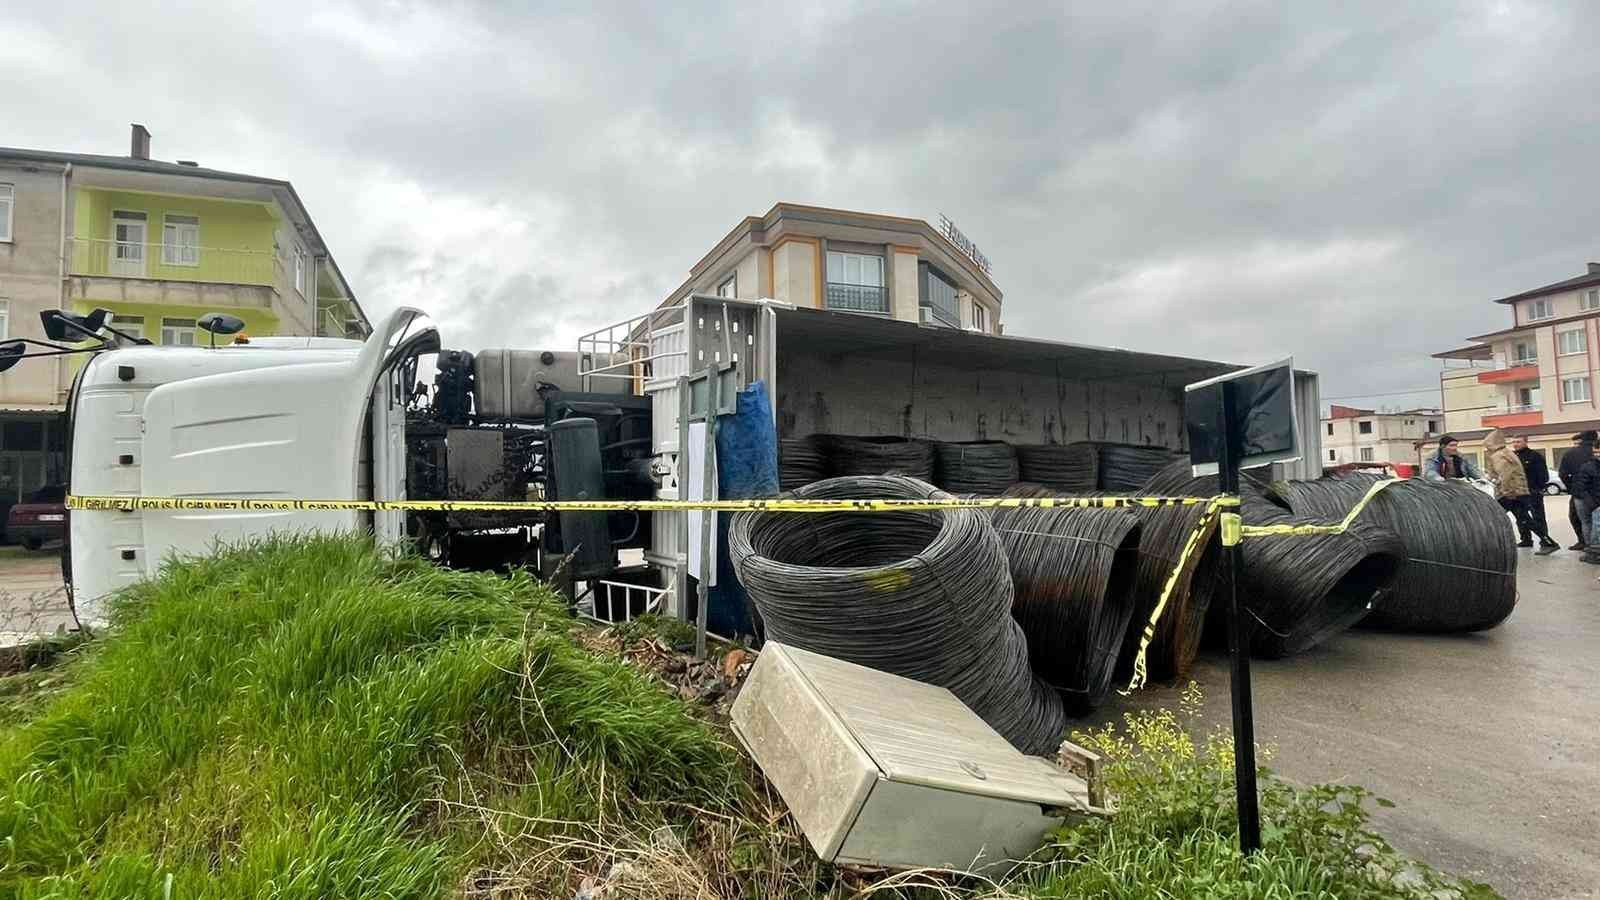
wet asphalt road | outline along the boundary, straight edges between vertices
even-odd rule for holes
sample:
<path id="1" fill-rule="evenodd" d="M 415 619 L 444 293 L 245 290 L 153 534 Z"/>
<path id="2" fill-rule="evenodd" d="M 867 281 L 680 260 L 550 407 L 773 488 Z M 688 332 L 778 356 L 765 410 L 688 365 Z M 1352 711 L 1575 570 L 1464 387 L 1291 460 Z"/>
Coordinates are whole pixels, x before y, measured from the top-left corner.
<path id="1" fill-rule="evenodd" d="M 1417 636 L 1351 631 L 1297 658 L 1253 663 L 1258 741 L 1277 746 L 1273 768 L 1299 782 L 1345 781 L 1364 785 L 1398 804 L 1393 810 L 1376 810 L 1377 827 L 1401 849 L 1442 869 L 1489 883 L 1511 898 L 1600 898 L 1600 581 L 1600 566 L 1587 566 L 1566 550 L 1542 559 L 1524 549 L 1519 565 L 1520 602 L 1510 618 L 1495 630 L 1466 636 Z M 1227 657 L 1208 652 L 1192 674 L 1206 690 L 1206 722 L 1225 729 L 1230 723 Z M 1565 496 L 1546 502 L 1553 535 L 1565 545 L 1573 542 L 1565 512 Z M 1165 689 L 1136 694 L 1132 706 L 1175 704 L 1176 691 Z M 1097 718 L 1116 719 L 1130 705 L 1125 699 Z"/>

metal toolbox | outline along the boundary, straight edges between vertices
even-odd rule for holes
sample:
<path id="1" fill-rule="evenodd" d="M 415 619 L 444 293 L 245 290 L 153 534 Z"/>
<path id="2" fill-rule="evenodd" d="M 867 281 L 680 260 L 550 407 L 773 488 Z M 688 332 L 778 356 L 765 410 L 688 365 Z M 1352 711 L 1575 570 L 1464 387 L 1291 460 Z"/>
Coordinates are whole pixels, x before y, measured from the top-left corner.
<path id="1" fill-rule="evenodd" d="M 1043 843 L 1047 831 L 1068 815 L 1091 813 L 1087 782 L 1045 760 L 1020 753 L 945 689 L 770 641 L 764 647 L 731 711 L 733 731 L 779 792 L 819 856 L 829 862 L 891 868 L 935 867 L 981 872 L 1027 856 Z"/>

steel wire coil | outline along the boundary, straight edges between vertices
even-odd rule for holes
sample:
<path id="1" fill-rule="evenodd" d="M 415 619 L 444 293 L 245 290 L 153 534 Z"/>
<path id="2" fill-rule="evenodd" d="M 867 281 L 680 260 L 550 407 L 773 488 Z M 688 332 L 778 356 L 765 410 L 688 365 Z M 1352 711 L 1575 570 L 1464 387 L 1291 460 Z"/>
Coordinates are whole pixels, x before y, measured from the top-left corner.
<path id="1" fill-rule="evenodd" d="M 1438 633 L 1478 631 L 1494 627 L 1510 616 L 1517 602 L 1516 578 L 1517 556 L 1508 517 L 1498 503 L 1469 485 L 1407 479 L 1384 488 L 1366 507 L 1357 521 L 1386 528 L 1396 534 L 1404 547 L 1405 561 L 1399 575 L 1360 625 L 1389 630 Z M 1368 475 L 1354 474 L 1273 484 L 1273 491 L 1286 499 L 1296 511 L 1333 519 L 1343 519 L 1378 479 Z"/>
<path id="2" fill-rule="evenodd" d="M 1022 445 L 1016 446 L 1019 480 L 1028 483 L 1037 483 L 1066 494 L 1083 494 L 1099 489 L 1099 446 L 1091 442 L 1079 442 L 1071 444 Z"/>
<path id="3" fill-rule="evenodd" d="M 829 477 L 826 452 L 816 435 L 802 438 L 780 440 L 779 445 L 779 462 L 780 488 L 785 491 L 790 491 L 807 484 Z"/>
<path id="4" fill-rule="evenodd" d="M 1168 448 L 1114 443 L 1100 443 L 1099 448 L 1097 489 L 1116 492 L 1131 492 L 1140 490 L 1154 477 L 1175 460 L 1175 451 Z"/>
<path id="5" fill-rule="evenodd" d="M 1251 644 L 1254 654 L 1275 658 L 1304 651 L 1362 619 L 1378 597 L 1394 583 L 1404 561 L 1405 546 L 1391 529 L 1359 521 L 1342 534 L 1277 535 L 1244 541 L 1241 552 L 1241 582 L 1237 590 L 1242 606 L 1255 621 Z M 1260 477 L 1247 472 L 1240 479 L 1241 517 L 1249 525 L 1327 524 L 1328 516 L 1295 516 Z M 1215 496 L 1218 492 L 1217 477 L 1191 478 L 1185 461 L 1165 467 L 1146 487 L 1146 492 L 1188 496 Z M 1207 617 L 1211 634 L 1221 633 L 1227 610 L 1220 604 L 1212 604 Z"/>
<path id="6" fill-rule="evenodd" d="M 935 442 L 933 446 L 936 470 L 935 484 L 940 488 L 954 494 L 998 495 L 1018 481 L 1018 461 L 1016 452 L 1010 444 L 998 441 L 974 441 L 970 442 Z"/>
<path id="7" fill-rule="evenodd" d="M 1142 525 L 1135 589 L 1134 613 L 1120 655 L 1117 671 L 1118 680 L 1130 677 L 1145 627 L 1180 559 L 1191 534 L 1203 527 L 1196 551 L 1184 560 L 1146 653 L 1147 677 L 1153 680 L 1171 680 L 1188 674 L 1201 646 L 1209 609 L 1214 597 L 1221 552 L 1217 516 L 1203 507 L 1161 507 L 1136 509 Z"/>
<path id="8" fill-rule="evenodd" d="M 927 512 L 847 513 L 798 516 L 749 511 L 734 515 L 729 530 L 729 555 L 740 580 L 756 604 L 770 639 L 947 688 L 1023 753 L 1054 753 L 1066 726 L 1061 698 L 1031 672 L 1026 638 L 1011 613 L 1014 592 L 1004 548 L 985 510 L 956 509 Z M 832 478 L 805 486 L 793 494 L 801 498 L 942 498 L 950 496 L 923 482 L 898 476 Z"/>
<path id="9" fill-rule="evenodd" d="M 835 476 L 865 476 L 891 474 L 905 475 L 930 483 L 934 475 L 934 458 L 932 445 L 927 441 L 891 436 L 864 437 L 860 436 L 828 435 L 821 439 L 827 455 L 829 473 Z"/>
<path id="10" fill-rule="evenodd" d="M 1126 632 L 1134 611 L 1134 585 L 1139 561 L 1140 523 L 1137 516 L 1122 509 L 994 509 L 992 520 L 1006 552 L 1015 595 L 1012 611 L 1025 635 L 1034 673 L 1061 693 L 1069 715 L 1084 715 L 1102 702 L 1109 691 Z M 1030 485 L 1007 492 L 1008 496 L 1045 496 L 1056 492 Z"/>

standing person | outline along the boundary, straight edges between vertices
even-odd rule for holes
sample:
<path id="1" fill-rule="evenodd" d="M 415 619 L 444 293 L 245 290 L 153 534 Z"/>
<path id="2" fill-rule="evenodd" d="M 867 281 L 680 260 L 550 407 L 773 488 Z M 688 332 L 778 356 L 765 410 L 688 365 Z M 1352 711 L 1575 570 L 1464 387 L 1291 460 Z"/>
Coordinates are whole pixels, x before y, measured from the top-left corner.
<path id="1" fill-rule="evenodd" d="M 1585 494 L 1573 488 L 1581 470 L 1593 457 L 1593 449 L 1600 438 L 1596 431 L 1588 430 L 1573 436 L 1573 446 L 1563 454 L 1558 467 L 1558 473 L 1569 494 L 1569 518 L 1576 536 L 1576 543 L 1569 549 L 1584 550 L 1591 541 L 1591 519 L 1594 508 Z"/>
<path id="2" fill-rule="evenodd" d="M 1532 515 L 1527 479 L 1520 459 L 1507 447 L 1502 431 L 1494 428 L 1483 440 L 1487 452 L 1486 465 L 1500 505 L 1514 516 L 1519 530 L 1525 529 L 1540 538 L 1540 546 L 1535 555 L 1547 555 L 1559 549 L 1559 545 L 1551 539 L 1543 526 Z"/>
<path id="3" fill-rule="evenodd" d="M 1477 468 L 1470 459 L 1460 454 L 1458 441 L 1453 435 L 1445 434 L 1439 440 L 1439 449 L 1424 462 L 1424 480 L 1433 481 L 1442 481 L 1450 479 L 1478 479 L 1482 477 Z"/>
<path id="4" fill-rule="evenodd" d="M 1575 499 L 1581 499 L 1583 508 L 1591 510 L 1591 519 L 1589 523 L 1591 540 L 1586 552 L 1581 558 L 1583 562 L 1600 565 L 1600 547 L 1593 539 L 1594 518 L 1600 517 L 1600 443 L 1591 450 L 1589 460 L 1579 469 L 1574 481 L 1573 494 Z"/>
<path id="5" fill-rule="evenodd" d="M 1518 435 L 1511 438 L 1512 449 L 1522 465 L 1527 480 L 1530 499 L 1530 511 L 1534 520 L 1548 533 L 1544 499 L 1549 482 L 1549 472 L 1543 453 L 1530 449 L 1526 437 Z M 1532 534 L 1519 524 L 1519 547 L 1533 547 Z"/>

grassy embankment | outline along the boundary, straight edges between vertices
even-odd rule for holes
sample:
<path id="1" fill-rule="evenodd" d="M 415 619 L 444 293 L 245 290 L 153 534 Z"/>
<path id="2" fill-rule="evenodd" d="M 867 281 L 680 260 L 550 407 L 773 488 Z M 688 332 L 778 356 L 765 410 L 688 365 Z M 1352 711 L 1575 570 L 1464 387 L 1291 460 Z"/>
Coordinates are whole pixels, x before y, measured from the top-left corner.
<path id="1" fill-rule="evenodd" d="M 576 626 L 549 592 L 532 580 L 439 570 L 417 560 L 389 560 L 356 540 L 271 542 L 165 567 L 159 578 L 129 590 L 108 635 L 39 659 L 41 666 L 0 680 L 0 896 L 189 897 L 572 897 L 588 879 L 606 897 L 785 897 L 887 895 L 1031 897 L 1423 897 L 1448 883 L 1402 859 L 1365 828 L 1359 790 L 1296 790 L 1269 780 L 1265 799 L 1268 849 L 1249 862 L 1238 859 L 1231 830 L 1231 749 L 1222 741 L 1193 744 L 1171 714 L 1136 717 L 1124 732 L 1086 737 L 1108 752 L 1123 809 L 1115 822 L 1072 830 L 1000 884 L 930 872 L 872 878 L 821 866 L 723 730 L 619 656 L 595 652 L 573 638 Z"/>

